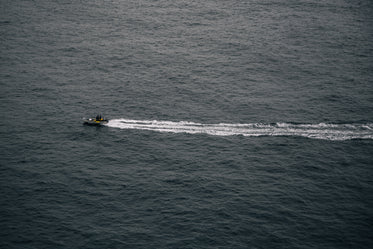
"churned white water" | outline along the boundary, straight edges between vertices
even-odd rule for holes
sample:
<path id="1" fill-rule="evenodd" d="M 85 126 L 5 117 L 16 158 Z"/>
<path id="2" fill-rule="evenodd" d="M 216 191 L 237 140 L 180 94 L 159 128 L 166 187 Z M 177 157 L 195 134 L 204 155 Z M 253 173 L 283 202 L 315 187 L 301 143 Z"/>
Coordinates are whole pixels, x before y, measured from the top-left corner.
<path id="1" fill-rule="evenodd" d="M 314 124 L 299 124 L 285 123 L 265 124 L 259 123 L 237 124 L 222 123 L 216 124 L 206 124 L 184 121 L 169 121 L 147 120 L 114 119 L 109 121 L 108 126 L 123 129 L 128 129 L 149 130 L 162 132 L 181 133 L 198 134 L 196 133 L 223 136 L 230 136 L 234 135 L 251 136 L 298 136 L 310 138 L 330 140 L 370 139 L 373 139 L 373 124 L 328 124 L 324 123 Z"/>

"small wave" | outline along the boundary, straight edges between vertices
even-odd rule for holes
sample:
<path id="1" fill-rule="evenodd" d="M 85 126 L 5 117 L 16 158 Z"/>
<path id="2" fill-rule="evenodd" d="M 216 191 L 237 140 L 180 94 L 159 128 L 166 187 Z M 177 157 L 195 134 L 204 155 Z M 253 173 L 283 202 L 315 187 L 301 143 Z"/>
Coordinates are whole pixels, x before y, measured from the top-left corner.
<path id="1" fill-rule="evenodd" d="M 343 141 L 341 140 L 362 139 L 373 139 L 373 123 L 363 124 L 332 124 L 328 123 L 310 124 L 277 123 L 271 124 L 258 123 L 238 124 L 221 123 L 217 124 L 205 124 L 186 121 L 177 121 L 140 120 L 124 119 L 114 119 L 109 121 L 107 126 L 116 128 L 125 129 L 152 130 L 152 131 L 178 133 L 199 134 L 206 134 L 220 136 L 228 136 L 239 135 L 251 137 L 266 136 L 298 136 L 317 139 L 332 140 Z"/>

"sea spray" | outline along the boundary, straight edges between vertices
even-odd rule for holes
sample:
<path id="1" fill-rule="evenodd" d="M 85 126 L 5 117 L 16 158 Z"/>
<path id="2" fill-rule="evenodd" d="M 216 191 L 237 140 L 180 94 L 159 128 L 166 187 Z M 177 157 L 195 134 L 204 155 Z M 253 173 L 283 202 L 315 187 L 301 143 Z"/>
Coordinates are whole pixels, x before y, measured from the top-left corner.
<path id="1" fill-rule="evenodd" d="M 207 124 L 185 121 L 169 121 L 147 120 L 117 119 L 109 120 L 107 126 L 116 128 L 125 129 L 150 130 L 152 131 L 178 133 L 197 134 L 206 134 L 220 136 L 225 136 L 240 135 L 249 137 L 268 136 L 298 136 L 317 139 L 332 140 L 338 140 L 338 141 L 354 139 L 373 139 L 373 124 L 369 123 L 365 124 L 334 124 L 330 123 L 308 124 L 296 124 L 283 122 L 270 124 L 257 123 L 237 124 L 229 123 Z"/>

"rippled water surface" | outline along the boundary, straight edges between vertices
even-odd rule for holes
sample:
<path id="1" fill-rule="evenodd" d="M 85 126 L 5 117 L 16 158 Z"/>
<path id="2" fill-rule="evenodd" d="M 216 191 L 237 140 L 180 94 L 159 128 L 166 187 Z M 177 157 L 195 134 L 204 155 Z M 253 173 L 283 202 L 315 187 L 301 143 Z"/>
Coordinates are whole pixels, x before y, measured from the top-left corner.
<path id="1" fill-rule="evenodd" d="M 372 248 L 373 186 L 373 104 L 372 100 L 373 52 L 373 6 L 371 1 L 324 0 L 276 1 L 209 0 L 205 1 L 166 0 L 52 1 L 3 0 L 0 4 L 0 110 L 3 117 L 0 122 L 1 141 L 0 146 L 0 248 Z M 96 127 L 82 125 L 82 118 L 95 117 L 99 112 L 110 120 L 107 125 Z"/>

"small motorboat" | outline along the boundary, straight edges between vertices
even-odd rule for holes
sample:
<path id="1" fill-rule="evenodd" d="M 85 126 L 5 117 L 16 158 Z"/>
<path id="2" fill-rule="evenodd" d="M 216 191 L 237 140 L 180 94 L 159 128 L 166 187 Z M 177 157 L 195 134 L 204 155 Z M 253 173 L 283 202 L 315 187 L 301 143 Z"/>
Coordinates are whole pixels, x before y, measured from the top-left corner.
<path id="1" fill-rule="evenodd" d="M 100 116 L 102 115 L 97 115 L 96 118 L 93 118 L 83 119 L 83 124 L 85 125 L 100 126 L 108 123 L 109 121 L 109 120 L 102 117 Z"/>

